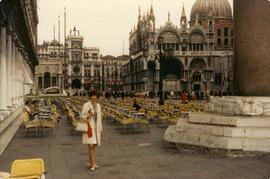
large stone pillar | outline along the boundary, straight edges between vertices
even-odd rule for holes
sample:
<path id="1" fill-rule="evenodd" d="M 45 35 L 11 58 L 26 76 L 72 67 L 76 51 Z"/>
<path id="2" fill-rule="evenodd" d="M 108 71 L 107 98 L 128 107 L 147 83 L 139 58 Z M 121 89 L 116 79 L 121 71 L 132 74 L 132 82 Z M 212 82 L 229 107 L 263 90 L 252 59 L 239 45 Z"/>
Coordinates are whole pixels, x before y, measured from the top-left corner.
<path id="1" fill-rule="evenodd" d="M 16 48 L 16 52 L 15 65 L 15 71 L 16 71 L 15 75 L 15 79 L 16 85 L 15 84 L 16 98 L 15 96 L 16 101 L 16 105 L 19 106 L 19 73 L 18 68 L 19 70 L 19 66 L 18 62 L 19 64 L 20 53 L 19 48 Z"/>
<path id="2" fill-rule="evenodd" d="M 12 66 L 11 68 L 12 64 L 12 40 L 11 31 L 9 31 L 9 34 L 7 36 L 7 41 L 8 39 L 7 44 L 7 106 L 10 107 L 12 106 L 12 100 L 11 102 L 12 94 Z"/>
<path id="3" fill-rule="evenodd" d="M 20 54 L 19 65 L 19 70 L 20 68 L 19 73 L 19 104 L 22 105 L 23 105 L 24 101 L 23 96 L 24 98 L 24 85 L 25 87 L 24 82 L 24 76 L 23 67 L 22 69 L 24 58 L 22 54 Z"/>
<path id="4" fill-rule="evenodd" d="M 12 98 L 12 106 L 16 105 L 15 104 L 16 91 L 15 90 L 16 83 L 15 78 L 15 65 L 16 51 L 16 47 L 14 39 L 13 39 L 12 48 L 12 52 L 11 67 L 11 82 L 12 88 L 11 90 L 12 96 L 11 100 Z M 14 36 L 12 37 L 14 38 Z"/>
<path id="5" fill-rule="evenodd" d="M 21 81 L 22 75 L 20 65 L 21 57 L 21 55 L 22 57 L 21 52 L 19 52 L 19 57 L 17 61 L 17 70 L 18 68 L 17 74 L 18 72 L 17 78 L 18 82 L 17 80 L 18 88 L 17 87 L 18 92 L 17 94 L 18 98 L 18 104 L 20 107 L 21 101 L 21 94 L 22 96 L 21 91 L 22 91 L 21 86 Z"/>
<path id="6" fill-rule="evenodd" d="M 15 96 L 14 99 L 14 104 L 17 105 L 18 105 L 18 73 L 15 73 L 18 68 L 18 64 L 17 64 L 19 56 L 19 49 L 17 46 L 15 51 L 14 66 L 14 84 L 15 82 L 14 87 Z"/>
<path id="7" fill-rule="evenodd" d="M 7 62 L 6 43 L 6 29 L 5 27 L 1 27 L 1 37 L 0 41 L 1 45 L 0 64 L 0 111 L 4 111 L 7 110 L 7 87 L 6 89 L 7 83 L 7 69 L 6 71 L 7 66 Z"/>
<path id="8" fill-rule="evenodd" d="M 234 0 L 234 19 L 235 25 L 234 29 L 235 33 L 235 64 L 234 68 L 235 74 L 234 88 L 236 95 L 249 96 L 270 96 L 270 85 L 269 81 L 270 77 L 270 58 L 269 54 L 270 50 L 270 2 L 267 0 Z"/>

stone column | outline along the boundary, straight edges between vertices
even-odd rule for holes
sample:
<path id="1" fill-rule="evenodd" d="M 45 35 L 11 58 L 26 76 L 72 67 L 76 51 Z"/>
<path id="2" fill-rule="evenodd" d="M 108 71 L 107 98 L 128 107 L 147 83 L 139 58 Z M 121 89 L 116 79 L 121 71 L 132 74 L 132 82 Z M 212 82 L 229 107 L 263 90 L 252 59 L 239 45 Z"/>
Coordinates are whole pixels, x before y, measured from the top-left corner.
<path id="1" fill-rule="evenodd" d="M 237 95 L 250 96 L 270 96 L 270 85 L 269 81 L 270 77 L 270 56 L 269 58 L 270 46 L 270 2 L 267 0 L 234 0 L 234 18 L 235 26 L 234 24 L 235 40 L 235 63 L 234 67 L 235 75 L 234 86 L 234 90 Z"/>
<path id="2" fill-rule="evenodd" d="M 58 75 L 58 80 L 57 78 L 58 82 L 58 87 L 61 88 L 61 77 L 59 73 Z"/>
<path id="3" fill-rule="evenodd" d="M 7 36 L 7 41 L 8 39 L 7 44 L 7 87 L 6 85 L 7 89 L 7 106 L 10 107 L 12 106 L 12 100 L 11 102 L 12 94 L 12 66 L 11 68 L 12 64 L 12 40 L 11 31 L 9 31 L 9 34 Z"/>
<path id="4" fill-rule="evenodd" d="M 17 67 L 16 69 L 17 73 L 17 102 L 19 106 L 20 104 L 20 95 L 21 97 L 20 90 L 21 92 L 20 86 L 20 82 L 21 78 L 20 80 L 21 76 L 20 71 L 20 63 L 19 65 L 21 57 L 21 53 L 20 50 L 19 50 L 17 62 L 16 61 Z"/>
<path id="5" fill-rule="evenodd" d="M 17 91 L 18 86 L 17 83 L 18 83 L 17 79 L 17 75 L 19 74 L 15 73 L 17 69 L 17 63 L 18 55 L 19 51 L 17 46 L 16 45 L 15 52 L 14 61 L 13 68 L 14 66 L 13 76 L 14 74 L 13 78 L 14 84 L 13 90 L 14 88 L 14 105 L 17 106 L 17 100 L 18 102 L 17 98 L 18 90 Z"/>
<path id="6" fill-rule="evenodd" d="M 16 50 L 16 46 L 14 41 L 13 40 L 12 47 L 12 52 L 11 67 L 11 73 L 12 87 L 11 91 L 12 95 L 12 106 L 16 105 L 15 104 L 16 90 L 15 92 L 16 87 L 15 89 L 16 85 L 15 78 L 15 66 Z"/>
<path id="7" fill-rule="evenodd" d="M 22 105 L 23 101 L 24 91 L 24 82 L 23 69 L 21 68 L 23 65 L 23 56 L 21 53 L 20 56 L 18 63 L 19 77 L 19 86 L 18 90 L 19 88 L 19 94 L 18 92 L 19 96 L 19 105 Z"/>
<path id="8" fill-rule="evenodd" d="M 7 86 L 6 80 L 7 82 L 7 63 L 6 42 L 6 29 L 5 27 L 1 27 L 1 40 L 0 38 L 1 43 L 1 47 L 0 62 L 0 111 L 4 111 L 7 110 Z"/>

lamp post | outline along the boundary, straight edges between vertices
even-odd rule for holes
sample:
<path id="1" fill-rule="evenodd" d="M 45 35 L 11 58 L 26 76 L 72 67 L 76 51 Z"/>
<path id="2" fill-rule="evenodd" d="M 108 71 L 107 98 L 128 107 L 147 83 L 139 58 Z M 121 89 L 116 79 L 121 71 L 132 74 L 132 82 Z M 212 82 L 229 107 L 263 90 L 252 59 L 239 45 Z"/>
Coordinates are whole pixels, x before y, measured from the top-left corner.
<path id="1" fill-rule="evenodd" d="M 164 103 L 163 88 L 163 67 L 162 69 L 163 62 L 162 47 L 163 41 L 163 37 L 161 36 L 158 37 L 159 53 L 159 62 L 160 66 L 159 75 L 160 80 L 159 81 L 159 105 L 163 105 Z"/>
<path id="2" fill-rule="evenodd" d="M 114 86 L 115 96 L 116 94 L 116 84 L 117 86 L 116 82 L 118 73 L 117 70 L 117 63 L 115 63 L 115 67 L 114 80 Z"/>

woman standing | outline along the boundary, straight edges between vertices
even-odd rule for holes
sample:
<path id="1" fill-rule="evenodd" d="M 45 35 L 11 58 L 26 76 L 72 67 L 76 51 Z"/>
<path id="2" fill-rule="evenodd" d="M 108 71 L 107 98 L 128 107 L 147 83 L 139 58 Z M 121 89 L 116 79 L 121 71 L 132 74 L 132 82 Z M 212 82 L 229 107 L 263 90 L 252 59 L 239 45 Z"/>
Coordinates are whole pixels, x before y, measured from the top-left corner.
<path id="1" fill-rule="evenodd" d="M 88 124 L 88 132 L 82 134 L 82 143 L 88 145 L 89 163 L 89 170 L 92 171 L 100 167 L 96 164 L 95 150 L 97 145 L 100 146 L 101 144 L 102 123 L 101 108 L 97 101 L 98 96 L 96 92 L 92 91 L 91 91 L 89 95 L 89 101 L 85 103 L 84 104 L 83 106 L 81 115 L 82 119 L 86 120 Z"/>

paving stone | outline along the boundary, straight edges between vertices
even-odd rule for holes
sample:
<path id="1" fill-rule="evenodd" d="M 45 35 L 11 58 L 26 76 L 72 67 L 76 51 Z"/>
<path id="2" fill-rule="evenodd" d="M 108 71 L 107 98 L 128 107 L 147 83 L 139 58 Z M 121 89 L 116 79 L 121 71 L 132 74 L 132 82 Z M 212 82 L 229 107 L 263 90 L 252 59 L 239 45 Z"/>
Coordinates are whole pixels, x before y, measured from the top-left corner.
<path id="1" fill-rule="evenodd" d="M 266 156 L 235 158 L 226 158 L 219 156 L 204 155 L 195 153 L 181 152 L 165 147 L 163 139 L 165 129 L 158 128 L 157 126 L 150 126 L 151 134 L 126 135 L 120 134 L 113 126 L 109 125 L 104 122 L 104 135 L 101 147 L 97 147 L 97 161 L 101 168 L 93 172 L 87 170 L 88 157 L 87 156 L 87 146 L 81 144 L 81 136 L 71 136 L 70 133 L 71 128 L 63 118 L 56 132 L 56 136 L 39 137 L 26 137 L 19 131 L 8 147 L 4 154 L 0 157 L 0 171 L 10 171 L 10 167 L 13 160 L 20 158 L 42 157 L 45 161 L 45 167 L 48 172 L 46 179 L 86 179 L 90 178 L 97 179 L 125 179 L 129 178 L 152 179 L 188 179 L 192 178 L 205 179 L 220 179 L 224 178 L 237 179 L 245 178 L 260 179 L 265 179 L 270 177 L 270 157 Z M 150 145 L 140 145 L 142 144 L 152 144 Z"/>

